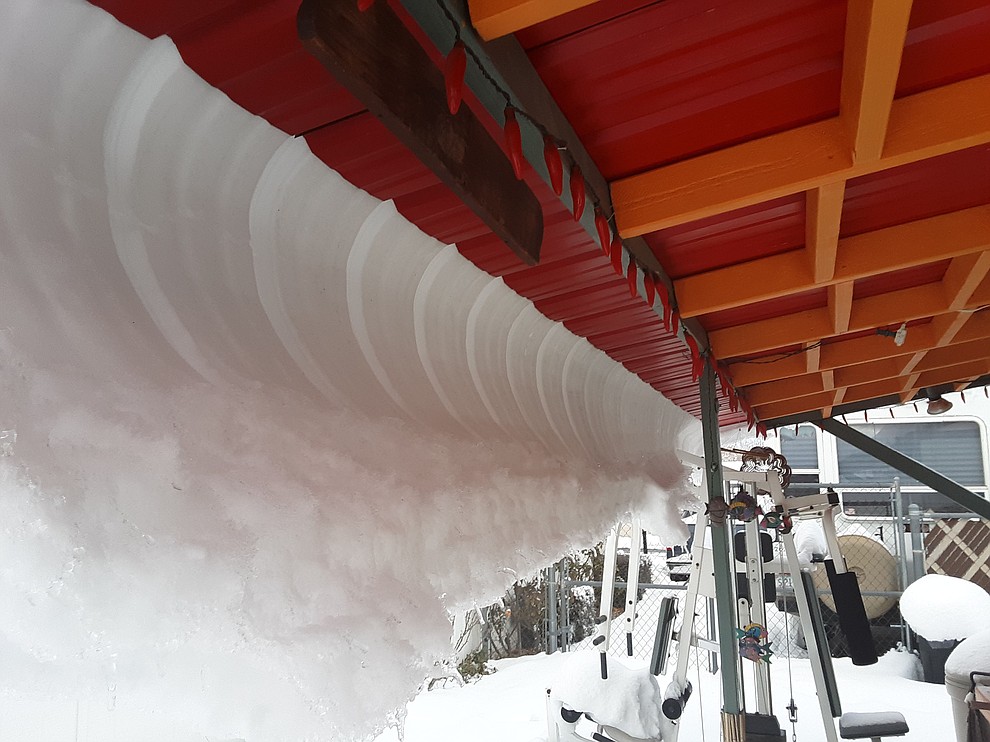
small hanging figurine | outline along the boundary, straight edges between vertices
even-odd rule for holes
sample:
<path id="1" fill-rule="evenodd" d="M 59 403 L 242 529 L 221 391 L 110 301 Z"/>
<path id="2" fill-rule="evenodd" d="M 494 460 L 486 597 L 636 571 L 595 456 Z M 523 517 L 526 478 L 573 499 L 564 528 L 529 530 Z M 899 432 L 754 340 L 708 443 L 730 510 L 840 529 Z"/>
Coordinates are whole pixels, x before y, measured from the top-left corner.
<path id="1" fill-rule="evenodd" d="M 729 505 L 729 511 L 731 516 L 736 520 L 742 522 L 750 522 L 763 512 L 762 511 L 755 499 L 746 492 L 740 492 L 733 496 L 732 500 Z"/>
<path id="2" fill-rule="evenodd" d="M 754 662 L 764 661 L 769 664 L 772 653 L 771 642 L 766 641 L 768 635 L 765 627 L 757 623 L 750 623 L 742 629 L 736 629 L 739 645 L 739 656 Z"/>

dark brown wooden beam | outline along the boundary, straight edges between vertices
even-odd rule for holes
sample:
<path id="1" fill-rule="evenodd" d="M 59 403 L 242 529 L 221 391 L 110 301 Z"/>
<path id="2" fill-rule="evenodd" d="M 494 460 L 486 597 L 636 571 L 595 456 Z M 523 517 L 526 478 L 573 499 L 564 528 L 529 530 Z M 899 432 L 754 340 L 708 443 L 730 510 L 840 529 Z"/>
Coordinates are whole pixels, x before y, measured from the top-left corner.
<path id="1" fill-rule="evenodd" d="M 421 45 L 385 2 L 377 2 L 362 13 L 354 0 L 303 0 L 297 15 L 298 34 L 304 46 L 399 139 L 450 188 L 528 265 L 538 263 L 543 233 L 542 206 L 526 184 L 516 178 L 508 158 L 468 106 L 462 105 L 456 115 L 449 114 L 443 76 Z"/>

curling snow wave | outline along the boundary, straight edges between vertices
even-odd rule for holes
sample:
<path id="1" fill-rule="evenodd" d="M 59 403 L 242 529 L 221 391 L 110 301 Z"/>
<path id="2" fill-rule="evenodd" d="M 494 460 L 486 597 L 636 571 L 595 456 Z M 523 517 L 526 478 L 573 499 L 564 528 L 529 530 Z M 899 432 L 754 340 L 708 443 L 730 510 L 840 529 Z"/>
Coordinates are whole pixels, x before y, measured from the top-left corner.
<path id="1" fill-rule="evenodd" d="M 699 450 L 697 423 L 647 385 L 459 255 L 407 223 L 393 208 L 348 184 L 294 140 L 236 106 L 186 68 L 169 39 L 147 40 L 86 3 L 70 0 L 11 0 L 0 7 L 0 429 L 4 431 L 0 460 L 0 703 L 0 737 L 68 739 L 74 726 L 99 739 L 360 739 L 387 724 L 450 645 L 448 613 L 497 596 L 512 580 L 596 540 L 624 510 L 651 511 L 654 529 L 675 528 L 677 511 L 690 497 L 675 449 Z"/>

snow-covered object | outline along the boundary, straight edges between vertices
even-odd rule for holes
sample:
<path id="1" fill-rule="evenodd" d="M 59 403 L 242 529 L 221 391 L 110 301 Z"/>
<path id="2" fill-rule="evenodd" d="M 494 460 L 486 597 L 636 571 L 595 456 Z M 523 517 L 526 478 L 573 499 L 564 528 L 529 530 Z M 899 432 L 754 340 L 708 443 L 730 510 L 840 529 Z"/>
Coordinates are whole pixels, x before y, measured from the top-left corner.
<path id="1" fill-rule="evenodd" d="M 597 723 L 614 727 L 632 737 L 649 740 L 661 739 L 665 729 L 670 729 L 670 723 L 661 712 L 663 697 L 656 678 L 644 667 L 629 667 L 620 658 L 608 656 L 608 679 L 601 679 L 599 652 L 594 650 L 573 652 L 565 661 L 563 670 L 550 687 L 552 696 L 564 702 L 568 708 L 589 714 Z"/>
<path id="2" fill-rule="evenodd" d="M 914 631 L 929 641 L 947 641 L 964 639 L 975 634 L 990 625 L 990 594 L 980 586 L 962 579 L 929 573 L 913 583 L 904 592 L 900 599 L 900 609 L 904 618 Z"/>
<path id="3" fill-rule="evenodd" d="M 947 678 L 950 676 L 969 685 L 969 673 L 974 672 L 990 673 L 990 614 L 983 614 L 984 621 L 982 629 L 972 634 L 953 649 L 945 663 L 945 671 Z M 985 678 L 979 682 L 986 682 Z"/>
<path id="4" fill-rule="evenodd" d="M 296 140 L 243 111 L 187 69 L 169 39 L 147 40 L 81 0 L 9 0 L 0 5 L 0 446 L 0 693 L 6 713 L 38 698 L 47 720 L 66 710 L 85 730 L 90 708 L 114 709 L 114 723 L 89 739 L 354 739 L 380 727 L 450 647 L 448 612 L 488 599 L 573 547 L 592 545 L 621 514 L 656 498 L 674 510 L 684 474 L 674 449 L 699 450 L 698 424 L 638 379 L 447 247 L 420 233 L 393 209 L 343 181 Z M 66 730 L 21 738 L 72 738 Z"/>
<path id="5" fill-rule="evenodd" d="M 828 548 L 823 529 L 820 523 L 816 521 L 797 521 L 794 525 L 794 541 L 800 568 L 806 569 L 812 566 L 813 555 L 824 555 L 828 553 Z"/>

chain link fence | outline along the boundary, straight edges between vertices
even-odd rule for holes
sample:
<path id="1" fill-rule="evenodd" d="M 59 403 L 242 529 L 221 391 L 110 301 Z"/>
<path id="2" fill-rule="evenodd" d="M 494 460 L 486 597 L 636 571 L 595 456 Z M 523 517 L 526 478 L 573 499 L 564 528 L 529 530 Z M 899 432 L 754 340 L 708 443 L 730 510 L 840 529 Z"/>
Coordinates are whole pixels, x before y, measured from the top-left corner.
<path id="1" fill-rule="evenodd" d="M 899 598 L 904 587 L 925 572 L 922 533 L 925 518 L 900 497 L 896 487 L 874 485 L 870 497 L 887 500 L 887 507 L 871 509 L 867 516 L 842 515 L 835 524 L 848 569 L 857 574 L 877 648 L 880 654 L 902 643 L 910 648 L 912 639 L 899 613 Z M 632 641 L 634 657 L 646 661 L 650 660 L 661 602 L 668 595 L 678 599 L 678 626 L 686 609 L 686 577 L 691 558 L 685 546 L 675 550 L 653 550 L 643 556 L 650 568 L 651 582 L 642 583 Z M 775 597 L 766 604 L 767 630 L 775 655 L 806 659 L 808 655 L 796 607 L 790 575 L 777 574 Z M 833 602 L 824 564 L 818 564 L 812 574 L 817 593 L 832 656 L 840 657 L 848 654 Z M 575 642 L 573 628 L 558 616 L 546 624 L 547 648 L 591 648 L 592 635 Z M 695 610 L 697 635 L 714 637 L 714 607 L 710 599 L 699 597 Z M 601 582 L 558 580 L 557 589 L 588 600 L 590 590 L 600 589 Z M 613 619 L 608 653 L 618 656 L 626 655 L 625 625 Z M 719 657 L 703 649 L 693 651 L 688 666 L 715 672 Z M 824 540 L 822 536 L 801 537 L 800 529 L 816 527 L 812 524 L 799 524 L 796 538 L 810 555 L 818 551 L 813 545 Z M 774 539 L 774 560 L 764 566 L 771 572 L 784 561 L 782 541 Z M 623 573 L 618 574 L 616 588 L 624 590 Z M 670 662 L 676 661 L 677 646 L 674 642 Z M 853 500 L 862 512 L 861 497 Z M 592 600 L 598 608 L 598 592 Z M 814 484 L 815 490 L 826 485 Z"/>

